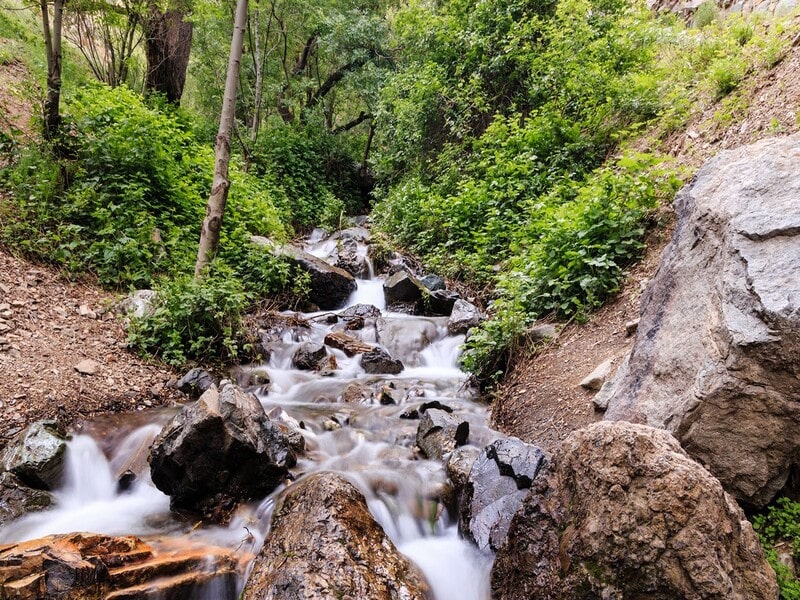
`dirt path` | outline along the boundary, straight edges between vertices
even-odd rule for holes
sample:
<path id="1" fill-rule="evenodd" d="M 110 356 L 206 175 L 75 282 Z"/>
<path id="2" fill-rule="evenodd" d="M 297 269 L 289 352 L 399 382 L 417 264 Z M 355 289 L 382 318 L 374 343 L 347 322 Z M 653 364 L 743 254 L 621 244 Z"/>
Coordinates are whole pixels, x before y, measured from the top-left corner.
<path id="1" fill-rule="evenodd" d="M 118 298 L 90 286 L 62 281 L 58 273 L 47 268 L 33 265 L 12 255 L 0 246 L 0 416 L 0 446 L 31 422 L 42 418 L 58 418 L 66 424 L 101 412 L 141 410 L 150 406 L 166 403 L 182 395 L 168 384 L 176 378 L 175 373 L 161 366 L 148 364 L 126 349 L 125 333 L 112 308 Z"/>

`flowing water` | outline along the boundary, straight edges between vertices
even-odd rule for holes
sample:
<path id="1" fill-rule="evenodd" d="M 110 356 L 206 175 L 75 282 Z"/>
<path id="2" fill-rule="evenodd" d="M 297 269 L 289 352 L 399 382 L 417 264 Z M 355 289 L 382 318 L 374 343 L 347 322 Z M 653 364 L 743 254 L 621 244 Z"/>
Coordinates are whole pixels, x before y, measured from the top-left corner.
<path id="1" fill-rule="evenodd" d="M 493 559 L 460 539 L 447 511 L 433 500 L 447 480 L 441 462 L 422 459 L 412 453 L 418 421 L 400 417 L 404 412 L 424 402 L 439 400 L 471 423 L 469 443 L 481 447 L 499 436 L 486 426 L 485 406 L 477 403 L 456 363 L 464 337 L 447 335 L 446 318 L 419 317 L 386 312 L 381 279 L 363 279 L 346 305 L 371 304 L 384 311 L 380 320 L 367 319 L 364 329 L 346 332 L 372 344 L 379 343 L 406 366 L 399 375 L 368 375 L 357 360 L 329 347 L 338 368 L 324 375 L 292 368 L 292 356 L 301 343 L 322 341 L 338 325 L 330 323 L 330 313 L 302 314 L 309 327 L 287 326 L 280 334 L 268 363 L 249 367 L 267 371 L 271 384 L 253 389 L 272 419 L 303 428 L 307 449 L 294 472 L 299 476 L 324 469 L 343 473 L 364 493 L 371 511 L 393 541 L 424 573 L 437 600 L 484 600 L 489 597 L 489 570 Z M 65 479 L 56 494 L 56 508 L 17 520 L 0 532 L 0 542 L 19 541 L 56 533 L 91 531 L 95 533 L 172 536 L 256 554 L 268 532 L 269 521 L 278 491 L 262 501 L 241 507 L 228 526 L 195 526 L 169 512 L 169 498 L 151 485 L 146 457 L 148 447 L 162 426 L 175 414 L 175 409 L 158 409 L 126 418 L 120 415 L 90 424 L 68 443 Z M 308 251 L 324 258 L 337 244 L 316 232 L 308 241 Z M 128 469 L 138 474 L 133 486 L 121 492 L 118 485 L 119 474 Z M 205 590 L 203 597 L 222 598 L 220 590 Z M 396 404 L 380 404 L 378 397 L 390 395 Z M 346 391 L 361 400 L 342 402 Z"/>

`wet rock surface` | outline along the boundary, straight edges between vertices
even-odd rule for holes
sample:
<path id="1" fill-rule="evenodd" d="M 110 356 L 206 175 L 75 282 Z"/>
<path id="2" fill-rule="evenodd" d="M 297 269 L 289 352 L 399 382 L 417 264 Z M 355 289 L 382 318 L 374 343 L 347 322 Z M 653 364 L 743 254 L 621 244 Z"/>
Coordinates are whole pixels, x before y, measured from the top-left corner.
<path id="1" fill-rule="evenodd" d="M 345 479 L 333 473 L 322 473 L 309 477 L 289 488 L 273 515 L 271 532 L 255 562 L 252 573 L 243 592 L 243 600 L 284 600 L 288 598 L 302 598 L 308 600 L 339 598 L 369 598 L 373 600 L 429 599 L 427 584 L 411 563 L 400 554 L 370 513 L 363 495 Z"/>
<path id="2" fill-rule="evenodd" d="M 215 377 L 207 371 L 197 367 L 189 370 L 176 384 L 177 389 L 193 399 L 197 399 L 210 388 L 218 383 Z"/>
<path id="3" fill-rule="evenodd" d="M 368 352 L 362 353 L 360 360 L 360 364 L 366 373 L 373 374 L 398 374 L 403 371 L 404 367 L 401 361 L 393 358 L 387 351 L 381 348 L 376 348 Z"/>
<path id="4" fill-rule="evenodd" d="M 42 490 L 28 487 L 11 472 L 0 473 L 0 528 L 12 521 L 26 514 L 48 508 L 53 504 L 54 498 L 49 492 Z"/>
<path id="5" fill-rule="evenodd" d="M 417 431 L 416 440 L 417 445 L 426 457 L 439 460 L 459 446 L 466 444 L 469 437 L 469 423 L 461 418 L 442 410 L 436 409 L 428 409 L 421 415 Z"/>
<path id="6" fill-rule="evenodd" d="M 531 444 L 527 444 L 515 438 L 503 438 L 493 442 L 483 449 L 475 461 L 463 486 L 460 505 L 459 526 L 462 535 L 471 540 L 482 550 L 497 551 L 505 540 L 512 517 L 526 496 L 533 481 L 545 462 L 545 454 L 541 449 Z"/>
<path id="7" fill-rule="evenodd" d="M 463 299 L 458 299 L 454 302 L 447 325 L 448 330 L 451 335 L 464 334 L 471 328 L 478 326 L 484 318 L 481 312 L 477 307 Z"/>
<path id="8" fill-rule="evenodd" d="M 15 437 L 3 451 L 0 457 L 0 465 L 4 471 L 12 472 L 24 483 L 30 487 L 46 490 L 52 490 L 61 482 L 66 446 L 66 437 L 62 429 L 56 421 L 37 421 Z"/>
<path id="9" fill-rule="evenodd" d="M 796 434 L 800 413 L 800 279 L 797 275 L 800 248 L 800 135 L 770 139 L 719 155 L 700 170 L 695 181 L 680 192 L 674 202 L 679 221 L 672 240 L 663 253 L 659 269 L 645 294 L 633 349 L 615 377 L 599 394 L 598 405 L 607 405 L 606 419 L 639 422 L 670 430 L 690 455 L 707 467 L 737 499 L 757 507 L 765 506 L 786 483 L 800 456 L 800 438 Z"/>
<path id="10" fill-rule="evenodd" d="M 208 593 L 232 597 L 236 588 L 236 573 L 241 568 L 231 551 L 222 548 L 159 542 L 156 546 L 133 536 L 115 537 L 85 533 L 73 533 L 51 536 L 26 542 L 0 546 L 0 597 L 19 600 L 111 600 L 155 598 L 162 600 L 180 600 L 203 597 Z"/>
<path id="11" fill-rule="evenodd" d="M 207 514 L 216 519 L 215 511 L 231 502 L 264 496 L 276 488 L 288 476 L 288 469 L 295 465 L 296 457 L 286 436 L 279 427 L 270 421 L 262 406 L 255 397 L 240 390 L 231 383 L 223 380 L 219 390 L 211 387 L 196 403 L 187 406 L 165 426 L 153 443 L 149 458 L 152 481 L 159 489 L 170 496 L 172 506 Z"/>
<path id="12" fill-rule="evenodd" d="M 774 574 L 766 561 L 753 529 L 732 497 L 725 492 L 719 482 L 681 449 L 677 441 L 667 432 L 641 425 L 622 422 L 601 422 L 569 435 L 534 481 L 530 494 L 513 518 L 505 544 L 498 551 L 492 571 L 492 597 L 498 599 L 539 598 L 571 600 L 581 598 L 648 598 L 654 600 L 672 600 L 676 598 L 744 599 L 775 599 L 779 596 Z"/>
<path id="13" fill-rule="evenodd" d="M 315 370 L 319 369 L 327 355 L 326 347 L 322 344 L 310 343 L 306 343 L 299 347 L 293 356 L 293 364 L 295 368 L 302 370 Z"/>
<path id="14" fill-rule="evenodd" d="M 397 303 L 414 303 L 422 299 L 424 287 L 422 283 L 406 271 L 402 270 L 393 274 L 384 282 L 383 286 L 384 294 L 387 305 L 391 305 Z"/>

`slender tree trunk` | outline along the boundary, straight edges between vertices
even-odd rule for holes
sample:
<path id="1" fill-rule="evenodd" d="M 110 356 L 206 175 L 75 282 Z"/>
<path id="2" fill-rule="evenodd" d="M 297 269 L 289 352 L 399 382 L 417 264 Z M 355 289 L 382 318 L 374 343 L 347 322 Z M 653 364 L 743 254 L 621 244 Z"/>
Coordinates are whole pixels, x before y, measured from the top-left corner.
<path id="1" fill-rule="evenodd" d="M 179 105 L 185 83 L 190 53 L 193 30 L 192 24 L 183 20 L 185 13 L 171 8 L 163 12 L 154 4 L 150 9 L 150 14 L 143 24 L 145 31 L 145 49 L 147 64 L 145 79 L 145 91 L 163 93 L 169 102 Z"/>
<path id="2" fill-rule="evenodd" d="M 230 183 L 228 178 L 231 138 L 233 126 L 240 65 L 242 59 L 244 34 L 246 25 L 248 0 L 237 0 L 237 4 L 222 108 L 219 128 L 215 145 L 215 171 L 210 195 L 206 208 L 206 216 L 202 225 L 197 260 L 195 267 L 195 277 L 201 276 L 204 270 L 216 255 L 219 244 L 219 237 Z"/>
<path id="3" fill-rule="evenodd" d="M 40 0 L 46 52 L 47 66 L 47 92 L 44 104 L 44 120 L 43 135 L 46 140 L 52 140 L 55 136 L 60 124 L 60 104 L 62 57 L 62 29 L 64 0 L 54 0 L 52 31 L 50 26 L 49 11 L 47 0 Z"/>

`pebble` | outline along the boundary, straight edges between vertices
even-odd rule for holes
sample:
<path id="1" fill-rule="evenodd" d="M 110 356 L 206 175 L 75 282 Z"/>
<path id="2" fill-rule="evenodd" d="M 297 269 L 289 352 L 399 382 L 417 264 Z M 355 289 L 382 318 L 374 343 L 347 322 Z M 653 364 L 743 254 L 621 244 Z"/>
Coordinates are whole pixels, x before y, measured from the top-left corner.
<path id="1" fill-rule="evenodd" d="M 95 375 L 100 366 L 100 364 L 93 360 L 89 359 L 85 359 L 74 366 L 75 370 L 82 374 L 89 375 Z"/>

